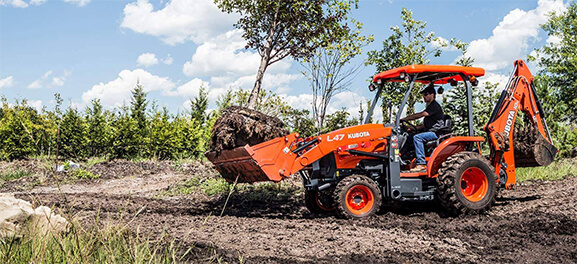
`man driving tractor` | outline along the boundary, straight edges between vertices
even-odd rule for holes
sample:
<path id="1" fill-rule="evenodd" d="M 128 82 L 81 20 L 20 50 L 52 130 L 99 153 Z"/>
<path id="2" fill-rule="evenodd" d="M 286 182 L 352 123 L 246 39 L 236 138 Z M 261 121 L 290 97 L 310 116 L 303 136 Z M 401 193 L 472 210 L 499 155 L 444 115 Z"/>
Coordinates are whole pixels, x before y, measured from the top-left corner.
<path id="1" fill-rule="evenodd" d="M 416 161 L 416 166 L 410 172 L 426 171 L 425 152 L 424 145 L 427 141 L 436 140 L 438 137 L 434 130 L 434 126 L 440 122 L 442 122 L 444 117 L 443 111 L 439 103 L 435 100 L 436 94 L 434 83 L 431 83 L 424 88 L 420 92 L 423 97 L 423 99 L 427 106 L 422 112 L 416 113 L 405 117 L 400 120 L 404 122 L 418 119 L 424 117 L 423 123 L 415 127 L 418 129 L 413 137 L 413 141 L 415 149 Z M 425 132 L 417 133 L 420 131 L 424 131 Z"/>

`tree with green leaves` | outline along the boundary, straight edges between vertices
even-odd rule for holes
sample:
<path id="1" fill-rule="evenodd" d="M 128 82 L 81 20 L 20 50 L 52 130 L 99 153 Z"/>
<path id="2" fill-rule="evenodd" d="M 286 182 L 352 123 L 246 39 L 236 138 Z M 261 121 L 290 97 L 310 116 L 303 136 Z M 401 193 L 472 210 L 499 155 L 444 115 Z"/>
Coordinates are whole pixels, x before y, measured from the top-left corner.
<path id="1" fill-rule="evenodd" d="M 178 134 L 174 127 L 174 123 L 170 122 L 168 111 L 165 107 L 160 110 L 155 111 L 150 121 L 150 136 L 148 148 L 148 155 L 158 159 L 173 159 L 177 157 L 177 153 L 180 148 L 178 141 Z"/>
<path id="2" fill-rule="evenodd" d="M 87 107 L 85 111 L 85 115 L 87 138 L 87 145 L 90 156 L 99 156 L 104 155 L 107 148 L 110 143 L 110 137 L 111 137 L 109 129 L 108 118 L 109 114 L 104 110 L 99 98 L 91 101 L 91 107 Z"/>
<path id="3" fill-rule="evenodd" d="M 144 90 L 143 86 L 137 81 L 136 87 L 131 91 L 132 95 L 130 105 L 131 103 L 131 117 L 136 121 L 138 129 L 145 130 L 147 127 L 146 109 L 148 104 L 148 102 L 146 98 L 147 94 Z"/>
<path id="4" fill-rule="evenodd" d="M 60 125 L 59 146 L 59 156 L 69 159 L 82 160 L 86 155 L 86 147 L 85 149 L 86 142 L 85 138 L 86 132 L 83 119 L 79 112 L 74 107 L 69 107 L 64 114 Z"/>
<path id="5" fill-rule="evenodd" d="M 542 74 L 547 76 L 547 82 L 554 88 L 550 92 L 556 96 L 559 103 L 566 103 L 568 111 L 561 117 L 565 120 L 577 121 L 577 2 L 572 1 L 569 5 L 567 10 L 562 13 L 554 13 L 550 14 L 549 19 L 542 27 L 548 34 L 550 38 L 556 40 L 548 43 L 541 48 L 536 50 L 538 56 L 530 56 L 529 60 L 537 60 L 539 64 L 543 69 Z"/>
<path id="6" fill-rule="evenodd" d="M 136 129 L 133 136 L 133 141 L 131 148 L 135 148 L 141 150 L 144 148 L 143 146 L 149 143 L 149 121 L 147 117 L 147 107 L 148 105 L 147 94 L 144 90 L 143 86 L 137 81 L 136 87 L 132 91 L 132 95 L 130 103 L 130 116 L 136 125 Z"/>
<path id="7" fill-rule="evenodd" d="M 287 111 L 290 107 L 284 99 L 273 92 L 268 90 L 261 90 L 258 100 L 262 102 L 253 109 L 256 110 L 267 115 L 272 116 L 279 116 Z M 244 107 L 248 107 L 247 98 L 251 97 L 250 96 L 250 92 L 243 90 L 231 91 L 230 104 L 239 106 Z"/>
<path id="8" fill-rule="evenodd" d="M 313 97 L 312 104 L 312 113 L 318 133 L 323 129 L 327 108 L 334 95 L 347 89 L 350 85 L 358 70 L 360 65 L 348 67 L 352 59 L 356 56 L 362 53 L 362 48 L 373 41 L 373 36 L 367 36 L 361 35 L 362 23 L 351 19 L 351 24 L 355 25 L 355 29 L 346 33 L 339 39 L 323 48 L 319 48 L 311 57 L 305 58 L 301 64 L 306 69 L 302 72 L 310 82 Z"/>
<path id="9" fill-rule="evenodd" d="M 439 41 L 433 32 L 426 32 L 426 22 L 414 19 L 412 11 L 402 8 L 401 15 L 402 22 L 401 27 L 397 26 L 390 27 L 392 33 L 383 43 L 383 49 L 370 51 L 369 50 L 366 65 L 375 65 L 377 73 L 395 68 L 413 64 L 429 64 L 429 56 L 439 57 L 442 52 L 441 47 L 448 44 Z M 400 103 L 405 93 L 408 89 L 407 84 L 392 82 L 388 82 L 384 84 L 382 97 L 383 123 L 392 119 L 395 109 Z M 419 98 L 418 89 L 414 89 L 412 94 L 407 104 L 407 108 L 408 114 L 412 113 L 415 104 Z M 431 45 L 435 41 L 440 45 Z"/>
<path id="10" fill-rule="evenodd" d="M 29 106 L 26 100 L 17 101 L 13 108 L 9 105 L 5 97 L 2 97 L 2 102 L 0 124 L 0 141 L 1 145 L 0 154 L 0 158 L 8 160 L 28 158 L 28 156 L 39 153 L 39 144 L 41 137 L 42 123 L 41 119 L 36 110 Z"/>
<path id="11" fill-rule="evenodd" d="M 199 94 L 194 99 L 190 99 L 191 115 L 191 119 L 193 120 L 197 120 L 200 124 L 204 124 L 207 118 L 207 114 L 206 113 L 208 106 L 208 92 L 207 92 L 205 87 L 201 86 L 199 90 Z"/>
<path id="12" fill-rule="evenodd" d="M 346 108 L 342 108 L 342 109 L 335 112 L 332 114 L 328 115 L 327 114 L 325 127 L 323 128 L 323 132 L 329 132 L 348 127 L 357 125 L 359 124 L 358 120 L 354 119 L 355 118 L 350 118 L 350 114 L 346 111 Z"/>
<path id="13" fill-rule="evenodd" d="M 133 158 L 142 155 L 141 147 L 145 144 L 143 139 L 138 136 L 139 131 L 137 121 L 131 117 L 129 109 L 125 104 L 115 114 L 111 123 L 111 126 L 113 138 L 112 139 L 110 153 L 113 158 Z"/>
<path id="14" fill-rule="evenodd" d="M 281 119 L 286 125 L 290 132 L 298 132 L 300 135 L 305 137 L 314 135 L 317 131 L 315 127 L 314 122 L 312 118 L 310 118 L 310 111 L 305 109 L 301 110 L 290 107 L 290 108 L 285 110 L 285 112 L 281 115 Z"/>
<path id="15" fill-rule="evenodd" d="M 223 11 L 229 13 L 238 13 L 241 17 L 234 26 L 243 31 L 243 37 L 248 41 L 247 46 L 256 50 L 262 58 L 257 73 L 255 84 L 249 97 L 247 107 L 253 109 L 257 106 L 264 73 L 269 66 L 289 56 L 297 60 L 308 57 L 319 47 L 323 47 L 339 39 L 349 30 L 348 26 L 341 22 L 345 21 L 349 13 L 357 4 L 359 0 L 292 0 L 278 1 L 256 0 L 215 0 L 216 5 Z"/>

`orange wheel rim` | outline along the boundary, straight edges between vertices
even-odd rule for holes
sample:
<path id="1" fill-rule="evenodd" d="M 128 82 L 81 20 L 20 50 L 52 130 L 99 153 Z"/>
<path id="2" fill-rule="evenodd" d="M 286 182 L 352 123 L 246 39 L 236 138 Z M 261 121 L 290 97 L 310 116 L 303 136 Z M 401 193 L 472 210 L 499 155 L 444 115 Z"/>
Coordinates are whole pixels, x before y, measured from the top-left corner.
<path id="1" fill-rule="evenodd" d="M 483 199 L 487 194 L 489 183 L 486 175 L 481 169 L 477 168 L 467 168 L 461 176 L 461 181 L 460 183 L 461 187 L 461 191 L 465 198 L 472 202 L 477 202 Z"/>
<path id="2" fill-rule="evenodd" d="M 361 185 L 355 185 L 347 192 L 346 197 L 346 207 L 352 214 L 357 215 L 363 215 L 368 213 L 372 208 L 374 204 L 374 196 L 372 191 L 367 186 Z"/>

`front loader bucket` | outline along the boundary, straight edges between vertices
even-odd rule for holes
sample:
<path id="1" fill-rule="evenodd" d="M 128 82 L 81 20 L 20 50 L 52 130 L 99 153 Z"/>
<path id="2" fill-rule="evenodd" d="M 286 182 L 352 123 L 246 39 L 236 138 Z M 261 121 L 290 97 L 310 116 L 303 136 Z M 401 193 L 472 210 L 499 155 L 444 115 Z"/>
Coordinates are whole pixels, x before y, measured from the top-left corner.
<path id="1" fill-rule="evenodd" d="M 217 170 L 228 182 L 249 183 L 264 181 L 272 181 L 277 182 L 290 175 L 285 175 L 285 168 L 289 169 L 294 158 L 286 158 L 293 154 L 288 150 L 287 142 L 293 142 L 289 138 L 296 138 L 295 133 L 290 135 L 273 139 L 254 146 L 247 145 L 230 150 L 223 150 L 219 153 L 212 151 L 204 154 L 215 166 Z"/>
<path id="2" fill-rule="evenodd" d="M 549 142 L 535 127 L 528 125 L 530 126 L 521 127 L 515 131 L 514 138 L 514 145 L 515 167 L 529 167 L 546 166 L 552 163 L 558 151 L 556 147 Z"/>

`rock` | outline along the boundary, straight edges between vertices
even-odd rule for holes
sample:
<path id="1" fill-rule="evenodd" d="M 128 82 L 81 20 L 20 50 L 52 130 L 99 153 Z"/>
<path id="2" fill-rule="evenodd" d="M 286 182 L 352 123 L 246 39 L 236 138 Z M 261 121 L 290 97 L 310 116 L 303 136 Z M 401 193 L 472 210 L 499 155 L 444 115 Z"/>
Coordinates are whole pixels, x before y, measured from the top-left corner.
<path id="1" fill-rule="evenodd" d="M 56 167 L 56 171 L 59 172 L 61 172 L 67 170 L 73 170 L 80 169 L 80 164 L 75 163 L 71 161 L 67 161 L 65 165 L 59 165 Z"/>
<path id="2" fill-rule="evenodd" d="M 61 216 L 53 213 L 50 208 L 43 206 L 33 209 L 32 205 L 28 202 L 20 199 L 16 199 L 13 194 L 7 193 L 0 193 L 0 237 L 21 237 L 23 232 L 23 228 L 30 227 L 33 231 L 41 234 L 45 234 L 49 232 L 61 233 L 67 231 L 69 225 L 67 220 Z"/>

